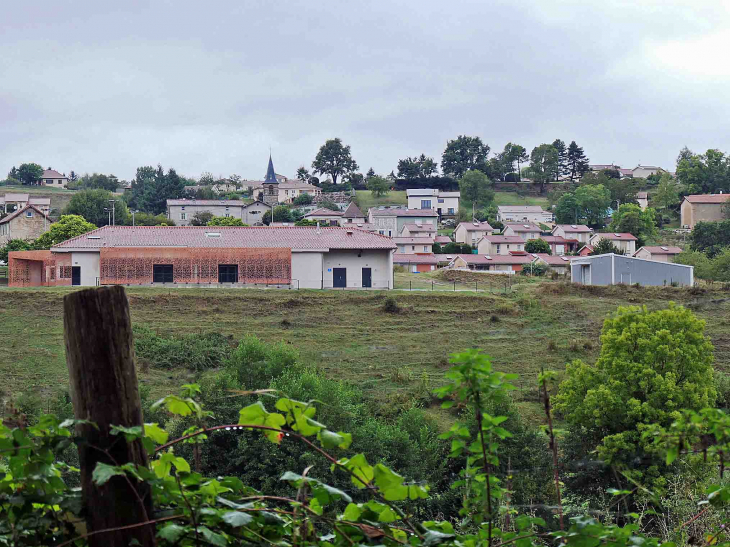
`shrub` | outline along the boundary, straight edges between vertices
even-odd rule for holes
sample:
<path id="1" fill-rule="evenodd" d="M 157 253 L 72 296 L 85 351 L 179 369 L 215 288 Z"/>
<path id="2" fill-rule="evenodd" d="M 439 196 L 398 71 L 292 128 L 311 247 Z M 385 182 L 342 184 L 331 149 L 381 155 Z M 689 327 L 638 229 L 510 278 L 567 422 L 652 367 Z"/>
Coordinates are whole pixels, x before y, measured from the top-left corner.
<path id="1" fill-rule="evenodd" d="M 220 367 L 228 357 L 231 351 L 228 338 L 219 333 L 189 334 L 178 336 L 164 337 L 159 335 L 149 328 L 144 326 L 134 326 L 135 354 L 141 360 L 143 365 L 147 364 L 153 367 L 168 369 L 179 368 L 187 368 L 197 371 Z"/>
<path id="2" fill-rule="evenodd" d="M 267 344 L 256 337 L 250 335 L 245 337 L 233 351 L 225 363 L 226 368 L 232 373 L 240 385 L 248 389 L 259 389 L 270 385 L 273 379 L 279 376 L 286 370 L 297 366 L 298 352 L 291 347 L 283 343 L 273 344 Z"/>
<path id="3" fill-rule="evenodd" d="M 387 297 L 383 305 L 383 310 L 388 313 L 399 313 L 400 309 L 395 298 L 391 297 Z"/>

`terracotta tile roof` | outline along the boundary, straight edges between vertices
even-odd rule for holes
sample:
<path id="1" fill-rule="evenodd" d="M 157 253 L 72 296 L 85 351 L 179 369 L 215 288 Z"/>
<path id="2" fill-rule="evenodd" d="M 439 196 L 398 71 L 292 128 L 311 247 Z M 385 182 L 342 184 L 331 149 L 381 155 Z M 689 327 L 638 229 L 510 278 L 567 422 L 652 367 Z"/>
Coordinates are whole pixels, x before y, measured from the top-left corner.
<path id="1" fill-rule="evenodd" d="M 550 265 L 561 266 L 570 266 L 570 262 L 571 258 L 563 256 L 549 255 L 545 253 L 536 253 L 535 255 L 541 260 L 545 262 Z"/>
<path id="2" fill-rule="evenodd" d="M 457 227 L 463 227 L 467 232 L 472 231 L 493 231 L 494 229 L 489 223 L 485 221 L 486 222 L 473 223 L 475 222 L 460 222 Z"/>
<path id="3" fill-rule="evenodd" d="M 34 205 L 29 204 L 24 207 L 12 213 L 0 220 L 0 224 L 4 224 L 9 222 L 20 215 L 25 211 L 31 209 L 35 211 L 43 217 L 47 217 L 45 213 Z"/>
<path id="4" fill-rule="evenodd" d="M 451 238 L 449 236 L 441 235 L 437 235 L 435 238 L 435 242 L 440 244 L 445 243 L 447 244 L 452 242 Z"/>
<path id="5" fill-rule="evenodd" d="M 411 254 L 395 253 L 393 256 L 393 264 L 437 264 L 442 261 L 437 257 L 441 255 L 425 255 Z"/>
<path id="6" fill-rule="evenodd" d="M 241 207 L 246 205 L 246 202 L 239 200 L 208 200 L 186 199 L 167 199 L 167 206 L 226 206 Z"/>
<path id="7" fill-rule="evenodd" d="M 212 227 L 180 226 L 176 227 L 164 226 L 106 226 L 55 245 L 52 250 L 59 250 L 80 248 L 95 249 L 114 247 L 133 247 L 260 248 L 325 249 L 396 249 L 395 243 L 389 237 L 358 229 L 339 227 L 321 227 L 318 234 L 317 227 Z"/>
<path id="8" fill-rule="evenodd" d="M 416 224 L 404 224 L 404 228 L 407 228 L 411 232 L 436 232 L 437 230 L 435 224 L 424 224 L 420 225 Z"/>
<path id="9" fill-rule="evenodd" d="M 722 204 L 730 198 L 730 194 L 703 194 L 699 195 L 688 195 L 683 198 L 691 203 L 710 204 Z"/>
<path id="10" fill-rule="evenodd" d="M 469 264 L 525 264 L 536 260 L 536 257 L 531 254 L 517 255 L 504 255 L 464 254 L 460 254 L 459 256 Z"/>
<path id="11" fill-rule="evenodd" d="M 50 206 L 50 198 L 36 197 L 30 197 L 28 201 L 29 204 L 34 205 L 38 205 L 40 206 L 45 205 Z"/>
<path id="12" fill-rule="evenodd" d="M 420 210 L 396 208 L 387 208 L 381 209 L 373 207 L 374 208 L 370 208 L 369 213 L 374 216 L 386 216 L 409 217 L 438 217 L 438 214 L 432 210 Z"/>
<path id="13" fill-rule="evenodd" d="M 683 252 L 682 248 L 675 246 L 644 246 L 639 249 L 634 255 L 635 256 L 640 250 L 645 249 L 652 254 L 678 254 Z"/>
<path id="14" fill-rule="evenodd" d="M 576 225 L 558 224 L 553 228 L 553 232 L 560 227 L 564 232 L 579 233 L 589 233 L 593 231 L 586 225 Z"/>
<path id="15" fill-rule="evenodd" d="M 637 240 L 637 238 L 629 233 L 596 233 L 593 237 L 599 236 L 602 238 L 613 240 Z"/>
<path id="16" fill-rule="evenodd" d="M 488 241 L 491 243 L 516 243 L 520 244 L 525 242 L 521 237 L 517 236 L 492 235 L 491 235 L 488 235 L 481 238 Z"/>
<path id="17" fill-rule="evenodd" d="M 578 241 L 574 239 L 567 239 L 560 236 L 541 236 L 537 239 L 543 240 L 549 243 L 558 244 L 573 242 Z"/>
<path id="18" fill-rule="evenodd" d="M 17 193 L 6 193 L 4 197 L 6 202 L 27 202 L 29 199 L 29 194 Z"/>
<path id="19" fill-rule="evenodd" d="M 343 217 L 344 213 L 341 211 L 335 211 L 330 209 L 324 208 L 319 208 L 306 214 L 304 218 L 315 216 L 330 216 Z"/>
<path id="20" fill-rule="evenodd" d="M 53 169 L 48 169 L 50 170 L 44 170 L 42 177 L 43 178 L 67 178 L 66 176 Z"/>
<path id="21" fill-rule="evenodd" d="M 317 191 L 318 187 L 308 183 L 302 181 L 289 179 L 283 182 L 279 182 L 278 188 L 283 189 L 293 189 L 308 190 Z"/>
<path id="22" fill-rule="evenodd" d="M 364 218 L 364 214 L 360 210 L 354 202 L 351 202 L 346 209 L 343 216 L 346 218 Z"/>
<path id="23" fill-rule="evenodd" d="M 439 264 L 440 263 L 447 263 L 449 262 L 459 254 L 449 254 L 441 253 L 439 254 L 434 254 L 433 256 L 437 258 Z"/>
<path id="24" fill-rule="evenodd" d="M 517 232 L 541 232 L 541 228 L 533 223 L 523 223 L 511 222 L 509 223 L 504 223 L 504 227 L 505 229 L 509 227 L 512 231 Z"/>
<path id="25" fill-rule="evenodd" d="M 429 245 L 433 244 L 434 240 L 432 238 L 424 237 L 392 237 L 393 241 L 397 244 L 412 244 Z"/>

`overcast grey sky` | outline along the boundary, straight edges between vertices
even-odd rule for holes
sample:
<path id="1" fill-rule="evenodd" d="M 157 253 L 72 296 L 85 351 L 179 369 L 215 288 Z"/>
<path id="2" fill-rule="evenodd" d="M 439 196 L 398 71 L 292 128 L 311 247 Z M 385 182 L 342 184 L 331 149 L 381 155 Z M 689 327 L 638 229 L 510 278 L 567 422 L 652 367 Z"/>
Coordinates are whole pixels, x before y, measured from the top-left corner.
<path id="1" fill-rule="evenodd" d="M 3 5 L 0 21 L 0 175 L 22 162 L 33 161 L 64 171 L 113 173 L 123 179 L 133 178 L 137 166 L 160 163 L 188 176 L 238 174 L 251 180 L 264 176 L 270 145 L 277 172 L 293 177 L 298 166 L 309 165 L 326 138 L 341 137 L 364 172 L 370 167 L 387 175 L 401 157 L 425 153 L 439 160 L 447 140 L 461 134 L 478 135 L 497 152 L 510 140 L 528 148 L 560 138 L 583 146 L 592 163 L 657 164 L 672 169 L 679 149 L 685 144 L 697 152 L 716 147 L 728 152 L 730 108 L 730 3 L 720 0 L 527 0 L 493 1 L 373 0 L 369 2 L 245 0 L 172 1 L 28 0 Z"/>

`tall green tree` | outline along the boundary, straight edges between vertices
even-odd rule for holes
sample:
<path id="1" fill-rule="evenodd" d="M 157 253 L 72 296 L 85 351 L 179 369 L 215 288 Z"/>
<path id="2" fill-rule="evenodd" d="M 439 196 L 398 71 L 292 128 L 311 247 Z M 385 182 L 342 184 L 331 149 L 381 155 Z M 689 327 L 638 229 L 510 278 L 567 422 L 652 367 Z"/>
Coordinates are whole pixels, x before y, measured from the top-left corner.
<path id="1" fill-rule="evenodd" d="M 609 254 L 624 255 L 624 252 L 615 245 L 612 240 L 606 238 L 602 238 L 597 244 L 593 246 L 593 250 L 589 255 L 596 255 Z"/>
<path id="2" fill-rule="evenodd" d="M 8 256 L 9 252 L 14 251 L 24 251 L 31 250 L 33 246 L 32 242 L 21 239 L 10 239 L 5 245 L 0 247 L 0 261 L 1 261 L 7 264 L 8 262 Z"/>
<path id="3" fill-rule="evenodd" d="M 643 212 L 638 204 L 629 203 L 620 205 L 618 210 L 614 212 L 610 226 L 611 231 L 621 233 L 630 233 L 638 239 L 638 246 L 645 246 L 649 240 L 657 237 L 656 216 L 654 208 L 647 208 Z"/>
<path id="4" fill-rule="evenodd" d="M 433 159 L 422 154 L 418 157 L 409 157 L 399 160 L 397 168 L 398 172 L 398 178 L 409 180 L 429 178 L 438 172 L 437 163 Z"/>
<path id="5" fill-rule="evenodd" d="M 730 220 L 724 220 L 716 222 L 700 222 L 696 224 L 690 235 L 690 246 L 692 250 L 703 252 L 711 258 L 718 254 L 724 247 L 730 247 Z"/>
<path id="6" fill-rule="evenodd" d="M 467 203 L 473 203 L 475 208 L 480 208 L 488 205 L 494 200 L 494 192 L 492 188 L 493 184 L 483 172 L 476 170 L 470 170 L 463 175 L 459 181 L 459 186 L 462 202 Z"/>
<path id="7" fill-rule="evenodd" d="M 92 174 L 86 174 L 77 179 L 77 188 L 90 190 L 93 189 L 98 189 L 107 190 L 112 192 L 116 191 L 119 186 L 119 181 L 115 175 L 106 175 L 98 173 L 94 173 Z"/>
<path id="8" fill-rule="evenodd" d="M 597 173 L 589 172 L 584 175 L 580 181 L 582 185 L 601 185 L 608 189 L 610 193 L 611 201 L 615 202 L 619 205 L 626 203 L 632 203 L 636 202 L 636 195 L 640 188 L 642 179 L 633 179 L 629 178 L 623 179 L 611 176 L 610 170 L 604 170 Z"/>
<path id="9" fill-rule="evenodd" d="M 377 176 L 373 176 L 368 179 L 367 186 L 368 190 L 370 190 L 373 197 L 379 197 L 383 196 L 387 194 L 390 188 L 390 181 L 382 177 Z"/>
<path id="10" fill-rule="evenodd" d="M 456 139 L 448 141 L 447 145 L 443 153 L 441 165 L 443 173 L 460 179 L 464 174 L 471 170 L 476 170 L 485 172 L 487 168 L 487 159 L 490 149 L 488 145 L 484 144 L 478 136 L 473 137 L 464 135 L 460 135 Z"/>
<path id="11" fill-rule="evenodd" d="M 600 457 L 611 464 L 623 464 L 634 469 L 636 479 L 644 473 L 656 476 L 662 460 L 650 447 L 653 439 L 641 436 L 652 423 L 668 428 L 678 417 L 681 409 L 699 410 L 715 404 L 716 392 L 713 376 L 713 347 L 705 332 L 705 322 L 699 319 L 688 309 L 671 304 L 666 309 L 650 311 L 645 307 L 620 307 L 616 313 L 604 321 L 599 358 L 593 366 L 577 359 L 566 367 L 567 379 L 563 381 L 555 398 L 555 410 L 563 415 L 588 451 L 597 450 Z"/>
<path id="12" fill-rule="evenodd" d="M 716 149 L 710 149 L 704 154 L 696 155 L 685 147 L 679 154 L 676 170 L 676 174 L 678 181 L 689 189 L 690 193 L 709 193 L 730 192 L 730 157 Z"/>
<path id="13" fill-rule="evenodd" d="M 568 159 L 568 154 L 566 145 L 564 141 L 560 139 L 557 139 L 551 144 L 556 150 L 558 154 L 558 160 L 554 175 L 554 180 L 557 181 L 563 176 L 569 174 Z"/>
<path id="14" fill-rule="evenodd" d="M 310 174 L 307 168 L 303 166 L 300 166 L 297 170 L 296 172 L 296 176 L 298 180 L 304 182 L 308 182 L 310 177 Z"/>
<path id="15" fill-rule="evenodd" d="M 578 224 L 582 222 L 584 213 L 574 193 L 568 192 L 562 194 L 555 205 L 555 211 L 554 211 L 556 222 L 559 224 Z"/>
<path id="16" fill-rule="evenodd" d="M 23 163 L 18 168 L 16 172 L 16 179 L 21 181 L 22 185 L 32 185 L 40 183 L 44 170 L 42 166 L 36 163 Z"/>
<path id="17" fill-rule="evenodd" d="M 582 147 L 579 147 L 575 141 L 571 141 L 567 151 L 567 165 L 571 181 L 579 180 L 589 169 L 589 161 Z"/>
<path id="18" fill-rule="evenodd" d="M 96 229 L 96 226 L 90 223 L 80 216 L 76 215 L 65 215 L 60 217 L 59 221 L 51 224 L 49 230 L 45 232 L 38 238 L 34 242 L 33 247 L 40 250 L 47 249 L 54 245 Z"/>
<path id="19" fill-rule="evenodd" d="M 530 173 L 534 181 L 540 184 L 540 192 L 545 193 L 546 184 L 552 179 L 558 167 L 558 151 L 550 144 L 542 144 L 533 149 L 530 158 Z"/>
<path id="20" fill-rule="evenodd" d="M 171 199 L 179 199 L 185 197 L 186 193 L 184 180 L 171 167 L 166 174 L 160 164 L 157 168 L 146 166 L 137 169 L 137 173 L 133 182 L 128 202 L 129 206 L 141 211 L 156 215 L 166 211 L 166 200 Z"/>
<path id="21" fill-rule="evenodd" d="M 526 252 L 531 253 L 543 253 L 551 255 L 552 251 L 549 243 L 543 239 L 529 239 L 525 244 L 524 248 Z"/>
<path id="22" fill-rule="evenodd" d="M 328 139 L 321 148 L 312 164 L 313 173 L 325 174 L 330 176 L 334 184 L 337 184 L 337 180 L 341 177 L 357 170 L 358 166 L 351 154 L 350 145 L 344 146 L 340 138 Z"/>
<path id="23" fill-rule="evenodd" d="M 293 222 L 294 220 L 291 210 L 287 207 L 282 205 L 278 205 L 273 208 L 273 222 Z M 272 214 L 271 210 L 267 210 L 262 217 L 262 221 L 265 225 L 269 225 L 272 221 Z"/>
<path id="24" fill-rule="evenodd" d="M 122 225 L 131 224 L 131 218 L 126 203 L 119 197 L 106 190 L 100 189 L 78 191 L 74 194 L 63 212 L 64 215 L 79 215 L 93 224 L 97 226 L 104 226 L 110 223 L 110 216 L 107 210 L 112 211 L 112 206 L 111 200 L 115 200 L 114 205 L 114 217 L 116 225 Z"/>
<path id="25" fill-rule="evenodd" d="M 680 199 L 679 193 L 680 187 L 676 180 L 672 176 L 667 173 L 663 173 L 657 186 L 655 191 L 652 196 L 652 202 L 656 204 L 657 208 L 665 210 L 675 206 L 679 203 Z"/>

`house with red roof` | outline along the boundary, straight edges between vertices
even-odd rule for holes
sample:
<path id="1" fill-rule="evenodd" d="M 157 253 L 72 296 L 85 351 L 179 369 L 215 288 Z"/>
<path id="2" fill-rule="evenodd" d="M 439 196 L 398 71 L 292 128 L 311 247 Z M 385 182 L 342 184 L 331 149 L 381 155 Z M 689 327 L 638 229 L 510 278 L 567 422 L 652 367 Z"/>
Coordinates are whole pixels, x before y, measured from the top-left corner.
<path id="1" fill-rule="evenodd" d="M 344 211 L 336 211 L 325 208 L 318 208 L 304 215 L 304 220 L 318 221 L 325 225 L 336 226 L 342 223 L 344 215 Z"/>
<path id="2" fill-rule="evenodd" d="M 70 285 L 88 286 L 121 284 L 126 285 L 169 284 L 173 286 L 274 286 L 290 288 L 388 289 L 393 287 L 393 253 L 397 247 L 391 238 L 362 230 L 346 227 L 299 227 L 119 226 L 105 226 L 55 245 L 48 251 L 11 252 L 9 256 L 9 285 L 15 287 Z"/>
<path id="3" fill-rule="evenodd" d="M 393 262 L 394 266 L 401 266 L 406 268 L 411 273 L 422 273 L 436 270 L 441 260 L 439 257 L 433 254 L 428 255 L 420 254 L 404 254 L 397 251 L 393 256 Z"/>
<path id="4" fill-rule="evenodd" d="M 636 244 L 637 238 L 629 233 L 596 233 L 589 239 L 589 244 L 594 247 L 602 240 L 605 239 L 610 240 L 624 255 L 632 256 L 636 251 Z"/>
<path id="5" fill-rule="evenodd" d="M 477 243 L 478 253 L 484 255 L 507 255 L 514 251 L 524 251 L 525 240 L 517 236 L 493 235 L 486 235 Z"/>
<path id="6" fill-rule="evenodd" d="M 494 230 L 488 222 L 475 221 L 471 222 L 460 222 L 454 231 L 454 236 L 455 242 L 467 244 L 475 246 L 482 237 L 493 234 Z"/>
<path id="7" fill-rule="evenodd" d="M 692 229 L 699 222 L 709 222 L 722 220 L 725 216 L 725 208 L 730 206 L 730 194 L 713 194 L 689 195 L 684 197 L 681 206 L 681 223 L 682 227 Z"/>
<path id="8" fill-rule="evenodd" d="M 673 262 L 675 257 L 679 254 L 683 252 L 682 248 L 675 246 L 643 246 L 632 255 L 635 257 L 647 260 L 651 260 L 665 262 Z"/>
<path id="9" fill-rule="evenodd" d="M 522 269 L 537 260 L 537 256 L 525 252 L 513 255 L 494 255 L 472 254 L 463 254 L 455 255 L 454 259 L 450 262 L 449 267 L 456 269 L 466 269 L 493 273 L 512 274 L 522 271 Z"/>
<path id="10" fill-rule="evenodd" d="M 12 239 L 19 239 L 29 241 L 35 240 L 42 234 L 50 228 L 51 222 L 45 211 L 36 205 L 26 204 L 25 206 L 16 210 L 12 213 L 0 219 L 0 246 L 4 246 Z"/>
<path id="11" fill-rule="evenodd" d="M 562 237 L 569 240 L 576 240 L 580 243 L 584 244 L 588 242 L 590 238 L 593 234 L 593 230 L 586 225 L 580 225 L 574 224 L 570 225 L 566 224 L 558 224 L 551 230 L 551 235 Z"/>
<path id="12" fill-rule="evenodd" d="M 535 256 L 537 256 L 540 263 L 546 264 L 551 272 L 555 272 L 561 275 L 570 275 L 570 264 L 571 258 L 566 256 L 559 256 L 542 253 L 536 253 Z"/>

